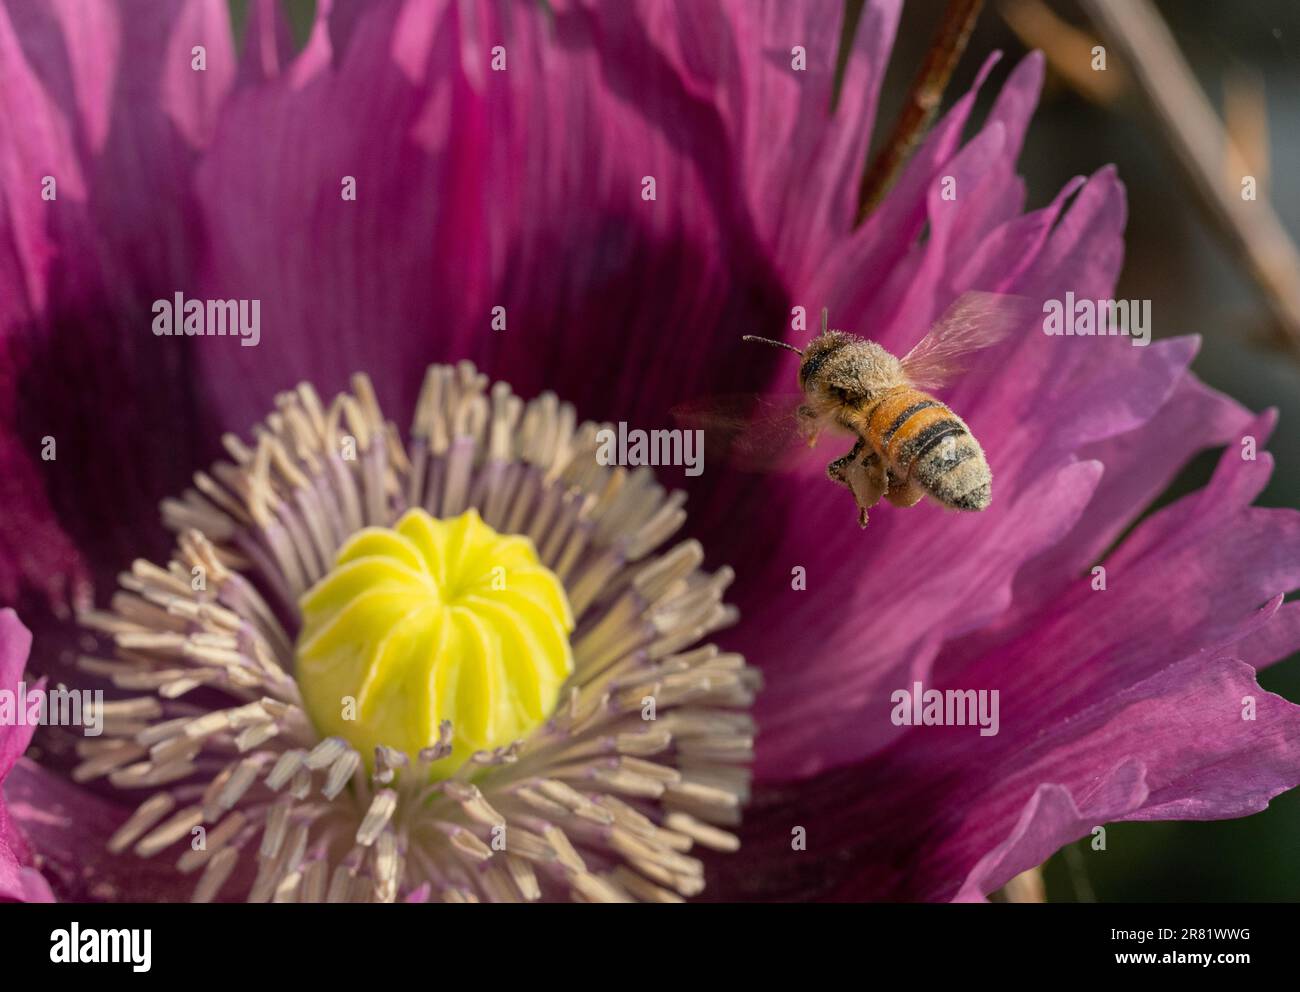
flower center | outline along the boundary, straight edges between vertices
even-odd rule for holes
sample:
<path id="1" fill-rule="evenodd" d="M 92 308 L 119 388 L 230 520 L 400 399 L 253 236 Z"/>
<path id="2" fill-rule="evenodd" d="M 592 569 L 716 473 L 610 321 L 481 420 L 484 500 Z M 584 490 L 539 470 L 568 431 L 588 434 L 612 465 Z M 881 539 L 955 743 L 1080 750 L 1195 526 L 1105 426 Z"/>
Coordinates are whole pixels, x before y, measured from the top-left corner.
<path id="1" fill-rule="evenodd" d="M 741 657 L 700 641 L 738 617 L 724 599 L 732 570 L 702 571 L 703 549 L 694 539 L 663 547 L 685 521 L 684 494 L 667 494 L 648 469 L 605 468 L 597 460 L 597 427 L 547 392 L 526 403 L 466 363 L 429 367 L 407 444 L 387 420 L 365 375 L 327 406 L 307 383 L 281 395 L 250 446 L 230 434 L 223 439 L 231 458 L 195 475 L 195 487 L 162 506 L 178 545 L 166 568 L 137 559 L 108 611 L 87 611 L 79 619 L 115 656 L 82 656 L 80 666 L 135 694 L 104 704 L 104 736 L 79 744 L 78 782 L 106 776 L 115 787 L 146 795 L 108 841 L 109 852 L 149 859 L 171 849 L 180 874 L 201 871 L 192 898 L 293 901 L 680 900 L 704 889 L 704 863 L 692 850 L 735 851 L 740 839 L 730 832 L 748 795 L 755 725 L 749 711 L 762 679 Z M 202 826 L 206 844 L 189 843 Z"/>
<path id="2" fill-rule="evenodd" d="M 529 538 L 497 534 L 472 508 L 454 519 L 438 520 L 418 507 L 407 512 L 392 528 L 370 527 L 358 532 L 340 548 L 332 569 L 301 597 L 302 628 L 296 644 L 296 678 L 309 716 L 321 735 L 345 738 L 372 765 L 376 747 L 394 748 L 412 756 L 438 744 L 444 720 L 454 728 L 452 753 L 432 766 L 436 774 L 449 774 L 474 752 L 504 746 L 525 736 L 553 713 L 561 687 L 574 668 L 569 638 L 575 622 L 561 581 L 540 562 Z"/>

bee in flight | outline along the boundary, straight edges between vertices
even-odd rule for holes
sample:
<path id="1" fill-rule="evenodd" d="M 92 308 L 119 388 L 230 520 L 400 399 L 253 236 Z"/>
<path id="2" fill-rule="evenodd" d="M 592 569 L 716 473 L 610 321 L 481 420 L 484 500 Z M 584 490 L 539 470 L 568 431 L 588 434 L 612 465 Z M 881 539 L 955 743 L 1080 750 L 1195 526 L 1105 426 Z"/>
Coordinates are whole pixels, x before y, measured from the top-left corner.
<path id="1" fill-rule="evenodd" d="M 991 471 L 979 443 L 959 415 L 931 395 L 964 369 L 962 358 L 1001 339 L 1019 320 L 1021 298 L 989 293 L 969 293 L 960 298 L 918 345 L 900 359 L 875 342 L 827 326 L 827 311 L 823 310 L 822 332 L 802 350 L 784 342 L 748 335 L 743 339 L 786 349 L 799 354 L 798 382 L 802 395 L 792 417 L 797 431 L 811 446 L 825 428 L 856 437 L 852 450 L 828 463 L 826 476 L 849 489 L 858 505 L 860 525 L 867 526 L 868 512 L 883 497 L 898 507 L 912 506 L 926 495 L 951 509 L 981 511 L 991 504 Z M 740 427 L 739 454 L 776 450 L 753 419 L 748 427 Z M 684 419 L 719 425 L 720 419 L 709 415 L 697 416 L 686 406 Z"/>

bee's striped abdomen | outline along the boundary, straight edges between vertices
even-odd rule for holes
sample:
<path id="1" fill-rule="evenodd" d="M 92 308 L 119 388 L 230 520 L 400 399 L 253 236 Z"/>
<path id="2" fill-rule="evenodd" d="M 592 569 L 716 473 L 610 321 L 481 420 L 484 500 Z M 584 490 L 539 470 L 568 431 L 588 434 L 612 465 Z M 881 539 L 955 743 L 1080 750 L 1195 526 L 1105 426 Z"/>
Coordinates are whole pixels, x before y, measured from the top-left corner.
<path id="1" fill-rule="evenodd" d="M 898 479 L 915 481 L 939 502 L 958 509 L 981 510 L 988 506 L 991 495 L 991 474 L 981 448 L 962 420 L 943 404 L 923 392 L 910 387 L 899 387 L 886 394 L 867 411 L 865 416 L 868 440 Z"/>

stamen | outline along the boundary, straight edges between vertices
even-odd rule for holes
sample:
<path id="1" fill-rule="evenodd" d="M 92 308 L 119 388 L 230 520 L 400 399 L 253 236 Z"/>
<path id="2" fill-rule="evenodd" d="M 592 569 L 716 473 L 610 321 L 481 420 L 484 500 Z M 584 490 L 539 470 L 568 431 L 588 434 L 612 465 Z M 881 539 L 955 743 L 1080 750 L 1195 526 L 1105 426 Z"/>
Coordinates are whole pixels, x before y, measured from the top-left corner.
<path id="1" fill-rule="evenodd" d="M 150 857 L 174 849 L 179 871 L 197 875 L 193 900 L 310 901 L 482 900 L 679 901 L 704 889 L 704 870 L 692 850 L 736 851 L 738 840 L 729 830 L 747 797 L 755 725 L 747 713 L 760 680 L 741 658 L 698 643 L 737 618 L 723 600 L 732 572 L 702 573 L 703 548 L 693 540 L 660 550 L 685 523 L 684 496 L 666 493 L 649 471 L 605 467 L 595 460 L 597 424 L 579 423 L 572 407 L 548 393 L 526 403 L 464 362 L 427 370 L 407 448 L 383 415 L 369 378 L 354 376 L 351 391 L 325 406 L 309 384 L 281 394 L 251 442 L 222 438 L 229 459 L 195 474 L 193 488 L 162 504 L 163 520 L 178 536 L 167 567 L 135 562 L 108 612 L 86 612 L 81 623 L 113 651 L 87 650 L 79 667 L 138 695 L 103 705 L 104 735 L 79 747 L 78 781 L 99 778 L 149 794 L 108 843 L 114 855 Z M 494 533 L 529 538 L 538 567 L 555 577 L 572 611 L 572 672 L 543 699 L 542 718 L 494 739 L 474 740 L 434 715 L 435 739 L 413 743 L 379 721 L 372 745 L 353 743 L 343 728 L 323 734 L 308 713 L 295 645 L 305 629 L 297 599 L 331 575 L 341 551 L 366 527 L 391 528 L 415 508 L 442 525 L 470 510 Z M 533 662 L 522 621 L 511 621 L 500 636 L 521 637 L 510 656 L 509 679 L 518 680 Z M 190 843 L 198 826 L 207 832 L 200 847 Z M 460 709 L 442 711 L 464 724 Z"/>

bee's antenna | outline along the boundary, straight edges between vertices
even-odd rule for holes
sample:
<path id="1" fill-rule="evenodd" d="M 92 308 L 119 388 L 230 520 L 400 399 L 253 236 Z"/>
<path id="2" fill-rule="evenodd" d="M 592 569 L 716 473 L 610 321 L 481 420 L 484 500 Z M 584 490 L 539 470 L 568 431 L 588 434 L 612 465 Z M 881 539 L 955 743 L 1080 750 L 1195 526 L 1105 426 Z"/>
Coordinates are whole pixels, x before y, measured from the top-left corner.
<path id="1" fill-rule="evenodd" d="M 782 342 L 762 337 L 750 335 L 746 335 L 742 337 L 742 341 L 750 341 L 764 343 L 773 346 L 786 349 L 791 351 L 798 355 L 802 356 L 802 351 L 789 344 Z"/>
<path id="2" fill-rule="evenodd" d="M 823 334 L 828 333 L 828 308 L 823 306 L 821 313 L 822 318 L 821 323 L 821 329 Z"/>

